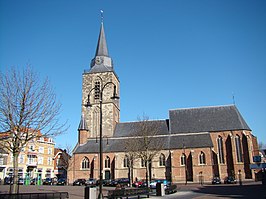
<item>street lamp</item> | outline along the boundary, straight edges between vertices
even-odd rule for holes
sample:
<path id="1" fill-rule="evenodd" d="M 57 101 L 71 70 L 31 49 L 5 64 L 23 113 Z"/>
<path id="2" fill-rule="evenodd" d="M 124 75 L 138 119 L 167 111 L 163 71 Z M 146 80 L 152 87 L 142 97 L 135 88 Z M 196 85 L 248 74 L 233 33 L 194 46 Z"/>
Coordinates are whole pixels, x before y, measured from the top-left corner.
<path id="1" fill-rule="evenodd" d="M 111 84 L 114 86 L 114 90 L 113 95 L 111 98 L 112 99 L 119 99 L 119 97 L 116 92 L 116 85 L 112 82 L 111 81 L 106 83 L 103 86 L 103 82 L 101 77 L 100 76 L 96 76 L 101 80 L 101 84 L 102 88 L 98 89 L 100 88 L 96 86 L 91 89 L 88 95 L 87 103 L 84 106 L 88 108 L 93 106 L 92 105 L 90 102 L 90 95 L 93 90 L 95 91 L 95 90 L 99 91 L 99 101 L 100 107 L 99 105 L 100 111 L 100 136 L 99 134 L 100 139 L 99 144 L 100 162 L 100 173 L 99 188 L 99 192 L 98 199 L 102 199 L 103 195 L 102 196 L 103 174 L 103 158 L 102 141 L 103 138 L 102 133 L 102 106 L 103 96 L 103 92 L 106 87 L 106 86 Z"/>

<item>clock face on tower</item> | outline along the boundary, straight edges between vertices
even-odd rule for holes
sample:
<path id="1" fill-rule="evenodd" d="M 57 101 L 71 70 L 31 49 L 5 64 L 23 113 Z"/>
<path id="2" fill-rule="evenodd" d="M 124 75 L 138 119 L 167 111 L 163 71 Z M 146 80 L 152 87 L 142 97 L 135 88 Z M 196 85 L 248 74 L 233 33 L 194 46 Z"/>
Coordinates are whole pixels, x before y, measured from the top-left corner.
<path id="1" fill-rule="evenodd" d="M 102 58 L 98 56 L 95 58 L 95 63 L 99 65 L 100 64 L 102 63 Z"/>

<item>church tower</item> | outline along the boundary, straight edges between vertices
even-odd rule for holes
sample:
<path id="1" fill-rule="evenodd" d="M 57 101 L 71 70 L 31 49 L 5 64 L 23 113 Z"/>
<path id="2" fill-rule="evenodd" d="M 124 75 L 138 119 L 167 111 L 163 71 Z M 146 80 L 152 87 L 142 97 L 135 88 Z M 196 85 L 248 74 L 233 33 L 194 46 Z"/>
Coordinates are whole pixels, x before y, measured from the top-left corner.
<path id="1" fill-rule="evenodd" d="M 119 100 L 111 99 L 115 91 L 118 97 L 120 93 L 120 83 L 118 77 L 115 73 L 112 60 L 109 55 L 107 45 L 104 29 L 104 25 L 102 20 L 95 56 L 91 61 L 90 69 L 83 72 L 82 95 L 82 118 L 83 122 L 86 126 L 87 133 L 81 131 L 79 126 L 79 133 L 80 139 L 84 144 L 84 138 L 81 137 L 88 136 L 85 140 L 89 139 L 93 139 L 99 137 L 100 127 L 100 101 L 102 98 L 102 129 L 103 137 L 112 137 L 116 125 L 120 119 L 120 105 Z M 88 96 L 91 107 L 84 107 L 88 102 Z"/>

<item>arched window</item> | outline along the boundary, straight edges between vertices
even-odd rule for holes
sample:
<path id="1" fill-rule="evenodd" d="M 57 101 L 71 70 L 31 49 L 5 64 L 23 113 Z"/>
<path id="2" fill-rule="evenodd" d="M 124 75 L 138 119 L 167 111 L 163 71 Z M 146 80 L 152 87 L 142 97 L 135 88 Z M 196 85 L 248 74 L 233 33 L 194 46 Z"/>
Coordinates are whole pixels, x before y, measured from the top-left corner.
<path id="1" fill-rule="evenodd" d="M 219 162 L 222 164 L 226 163 L 224 161 L 224 155 L 223 144 L 223 140 L 221 136 L 219 136 L 217 140 L 218 150 L 219 158 Z"/>
<path id="2" fill-rule="evenodd" d="M 241 143 L 240 136 L 238 135 L 236 135 L 235 140 L 236 147 L 237 159 L 238 162 L 243 162 L 242 153 Z"/>
<path id="3" fill-rule="evenodd" d="M 124 158 L 124 167 L 129 167 L 129 157 L 126 155 Z"/>
<path id="4" fill-rule="evenodd" d="M 199 156 L 199 164 L 206 164 L 206 162 L 205 153 L 201 151 L 200 155 Z"/>
<path id="5" fill-rule="evenodd" d="M 82 169 L 88 169 L 89 167 L 89 159 L 86 157 L 84 157 L 82 161 Z"/>
<path id="6" fill-rule="evenodd" d="M 165 155 L 161 153 L 159 159 L 159 166 L 165 166 L 166 165 L 165 156 Z"/>
<path id="7" fill-rule="evenodd" d="M 186 156 L 183 152 L 181 156 L 181 161 L 180 162 L 181 166 L 185 166 L 186 164 Z"/>
<path id="8" fill-rule="evenodd" d="M 110 168 L 110 158 L 107 156 L 106 155 L 105 162 L 105 168 Z"/>

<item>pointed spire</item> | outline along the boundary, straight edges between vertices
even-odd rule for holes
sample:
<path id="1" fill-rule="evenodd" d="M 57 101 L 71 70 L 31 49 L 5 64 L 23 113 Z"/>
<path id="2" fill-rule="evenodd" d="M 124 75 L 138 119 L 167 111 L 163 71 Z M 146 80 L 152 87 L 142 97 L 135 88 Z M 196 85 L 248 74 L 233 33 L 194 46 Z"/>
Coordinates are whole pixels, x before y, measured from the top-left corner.
<path id="1" fill-rule="evenodd" d="M 99 34 L 97 46 L 95 56 L 91 61 L 91 65 L 90 63 L 91 68 L 89 71 L 89 73 L 110 72 L 112 72 L 114 71 L 113 67 L 113 63 L 111 57 L 109 57 L 109 56 L 106 39 L 104 30 L 103 19 L 103 12 L 101 9 L 101 23 L 100 34 Z"/>
<path id="2" fill-rule="evenodd" d="M 78 129 L 79 131 L 82 130 L 88 130 L 88 129 L 84 116 L 84 114 L 82 114 L 80 122 Z"/>
<path id="3" fill-rule="evenodd" d="M 106 39 L 105 35 L 103 21 L 103 17 L 102 19 L 100 31 L 100 34 L 99 35 L 97 47 L 95 56 L 104 56 L 109 57 L 108 52 Z"/>

